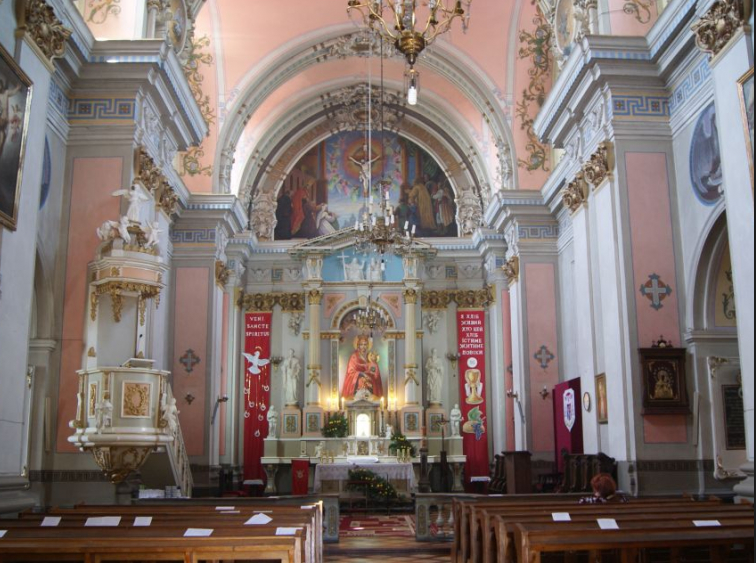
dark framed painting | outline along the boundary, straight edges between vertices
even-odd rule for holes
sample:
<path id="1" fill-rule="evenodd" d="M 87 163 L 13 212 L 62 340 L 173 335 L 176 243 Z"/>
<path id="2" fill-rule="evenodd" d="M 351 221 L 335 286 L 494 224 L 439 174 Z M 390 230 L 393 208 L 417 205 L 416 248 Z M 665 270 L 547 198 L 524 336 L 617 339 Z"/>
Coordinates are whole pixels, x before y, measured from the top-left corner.
<path id="1" fill-rule="evenodd" d="M 6 50 L 0 45 L 0 224 L 12 230 L 16 229 L 26 139 L 32 92 L 32 83 Z"/>
<path id="2" fill-rule="evenodd" d="M 661 347 L 639 349 L 642 372 L 643 414 L 688 414 L 690 411 L 686 383 L 686 352 L 685 348 Z"/>
<path id="3" fill-rule="evenodd" d="M 608 423 L 608 410 L 607 393 L 606 374 L 600 374 L 595 377 L 596 416 L 598 424 L 604 424 Z"/>
<path id="4" fill-rule="evenodd" d="M 746 145 L 749 167 L 753 183 L 753 149 L 754 127 L 754 69 L 752 66 L 745 74 L 738 79 L 738 91 L 741 107 L 741 111 L 746 141 Z"/>

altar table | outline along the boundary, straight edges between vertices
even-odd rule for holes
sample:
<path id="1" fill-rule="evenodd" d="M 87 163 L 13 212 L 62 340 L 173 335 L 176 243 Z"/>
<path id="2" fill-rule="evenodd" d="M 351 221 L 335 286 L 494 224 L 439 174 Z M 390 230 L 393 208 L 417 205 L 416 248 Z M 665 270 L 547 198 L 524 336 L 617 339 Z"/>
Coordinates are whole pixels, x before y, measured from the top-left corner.
<path id="1" fill-rule="evenodd" d="M 314 485 L 314 493 L 321 492 L 322 481 L 335 481 L 344 482 L 349 479 L 348 474 L 349 470 L 359 468 L 368 470 L 373 472 L 380 477 L 390 480 L 402 480 L 407 482 L 408 492 L 410 492 L 414 489 L 415 479 L 412 463 L 367 463 L 352 462 L 348 463 L 342 463 L 326 464 L 318 463 L 315 468 Z"/>

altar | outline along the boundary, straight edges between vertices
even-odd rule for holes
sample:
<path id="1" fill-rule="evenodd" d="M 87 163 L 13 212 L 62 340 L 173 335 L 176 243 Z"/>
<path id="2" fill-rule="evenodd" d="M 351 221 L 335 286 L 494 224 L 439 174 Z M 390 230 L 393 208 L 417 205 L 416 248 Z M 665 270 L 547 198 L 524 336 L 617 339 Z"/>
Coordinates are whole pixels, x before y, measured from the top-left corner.
<path id="1" fill-rule="evenodd" d="M 347 461 L 340 463 L 318 463 L 315 467 L 314 484 L 313 488 L 315 493 L 342 493 L 349 478 L 349 471 L 358 468 L 371 471 L 380 477 L 387 479 L 396 489 L 400 493 L 411 493 L 415 487 L 415 475 L 412 463 L 370 462 Z"/>

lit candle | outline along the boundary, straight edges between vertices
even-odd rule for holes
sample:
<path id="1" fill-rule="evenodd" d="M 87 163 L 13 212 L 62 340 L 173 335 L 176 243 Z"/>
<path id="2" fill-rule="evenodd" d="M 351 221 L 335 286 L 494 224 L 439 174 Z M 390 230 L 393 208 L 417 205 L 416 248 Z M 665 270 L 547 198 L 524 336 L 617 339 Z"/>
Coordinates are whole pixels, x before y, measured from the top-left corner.
<path id="1" fill-rule="evenodd" d="M 344 411 L 345 409 L 345 400 L 343 396 L 341 399 L 341 410 Z"/>
<path id="2" fill-rule="evenodd" d="M 409 227 L 409 222 L 407 221 L 405 221 L 404 228 L 403 230 L 406 231 L 408 231 Z"/>
<path id="3" fill-rule="evenodd" d="M 380 408 L 382 412 L 384 409 L 384 397 L 381 397 L 380 400 Z"/>

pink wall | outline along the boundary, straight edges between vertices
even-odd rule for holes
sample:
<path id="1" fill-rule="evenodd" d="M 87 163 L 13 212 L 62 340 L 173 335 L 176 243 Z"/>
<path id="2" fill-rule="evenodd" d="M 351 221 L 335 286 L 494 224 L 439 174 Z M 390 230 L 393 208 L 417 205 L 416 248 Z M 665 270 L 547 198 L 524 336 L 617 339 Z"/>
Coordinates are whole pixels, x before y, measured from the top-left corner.
<path id="1" fill-rule="evenodd" d="M 222 332 L 220 353 L 221 355 L 221 367 L 220 386 L 222 394 L 227 392 L 228 372 L 228 364 L 226 352 L 228 348 L 228 327 L 229 311 L 230 295 L 225 292 L 223 296 L 222 313 Z M 226 425 L 227 403 L 220 403 L 219 415 L 219 455 L 226 455 Z"/>
<path id="2" fill-rule="evenodd" d="M 513 374 L 508 367 L 512 365 L 511 309 L 511 304 L 509 290 L 502 290 L 501 295 L 504 358 L 505 390 L 513 389 Z M 515 446 L 515 424 L 514 420 L 515 414 L 515 409 L 514 398 L 505 398 L 506 414 L 506 438 L 507 450 L 514 450 Z"/>
<path id="3" fill-rule="evenodd" d="M 119 198 L 112 197 L 112 192 L 120 188 L 123 163 L 122 158 L 74 158 L 73 164 L 70 218 L 66 256 L 66 271 L 63 316 L 61 359 L 57 421 L 56 447 L 58 452 L 71 452 L 76 450 L 66 442 L 71 433 L 67 423 L 75 417 L 78 382 L 76 371 L 81 369 L 86 344 L 84 338 L 87 297 L 87 264 L 94 259 L 99 240 L 94 232 L 105 220 L 118 218 L 119 212 Z"/>
<path id="4" fill-rule="evenodd" d="M 137 3 L 143 0 L 120 0 L 117 4 L 109 3 L 110 7 L 118 10 L 117 14 L 107 10 L 108 4 L 102 1 L 86 0 L 83 15 L 85 22 L 96 39 L 135 39 Z M 103 9 L 92 10 L 99 7 L 103 7 Z"/>
<path id="5" fill-rule="evenodd" d="M 209 366 L 207 343 L 207 332 L 209 305 L 210 272 L 209 268 L 176 268 L 175 310 L 173 360 L 173 390 L 180 408 L 180 422 L 188 455 L 203 455 L 205 450 L 206 390 Z M 200 363 L 194 365 L 192 372 L 188 374 L 180 359 L 189 348 L 200 358 Z M 196 399 L 190 404 L 183 398 L 189 393 Z"/>
<path id="6" fill-rule="evenodd" d="M 626 14 L 622 8 L 628 3 L 627 0 L 609 0 L 609 14 L 610 18 L 611 34 L 617 36 L 645 36 L 658 18 L 658 13 L 656 7 L 656 2 L 648 2 L 650 14 L 643 10 L 639 12 L 641 19 L 647 23 L 642 23 L 632 14 Z"/>
<path id="7" fill-rule="evenodd" d="M 528 356 L 530 379 L 530 397 L 533 447 L 533 451 L 552 453 L 554 446 L 553 408 L 550 394 L 545 401 L 539 393 L 545 386 L 550 393 L 559 380 L 557 325 L 555 276 L 555 266 L 551 264 L 527 263 L 525 267 L 525 284 L 527 311 Z M 544 344 L 554 356 L 545 369 L 541 367 L 541 363 L 534 356 L 540 349 Z"/>
<path id="8" fill-rule="evenodd" d="M 671 224 L 671 212 L 666 154 L 661 153 L 625 153 L 631 232 L 634 285 L 636 293 L 636 312 L 639 347 L 648 347 L 662 335 L 676 346 L 681 346 L 678 304 L 678 285 L 676 280 L 674 242 Z M 644 435 L 646 443 L 670 443 L 687 441 L 687 420 L 685 416 L 644 416 Z M 672 293 L 666 296 L 658 310 L 652 307 L 652 302 L 639 291 L 653 273 L 658 275 L 661 281 L 672 288 Z"/>

